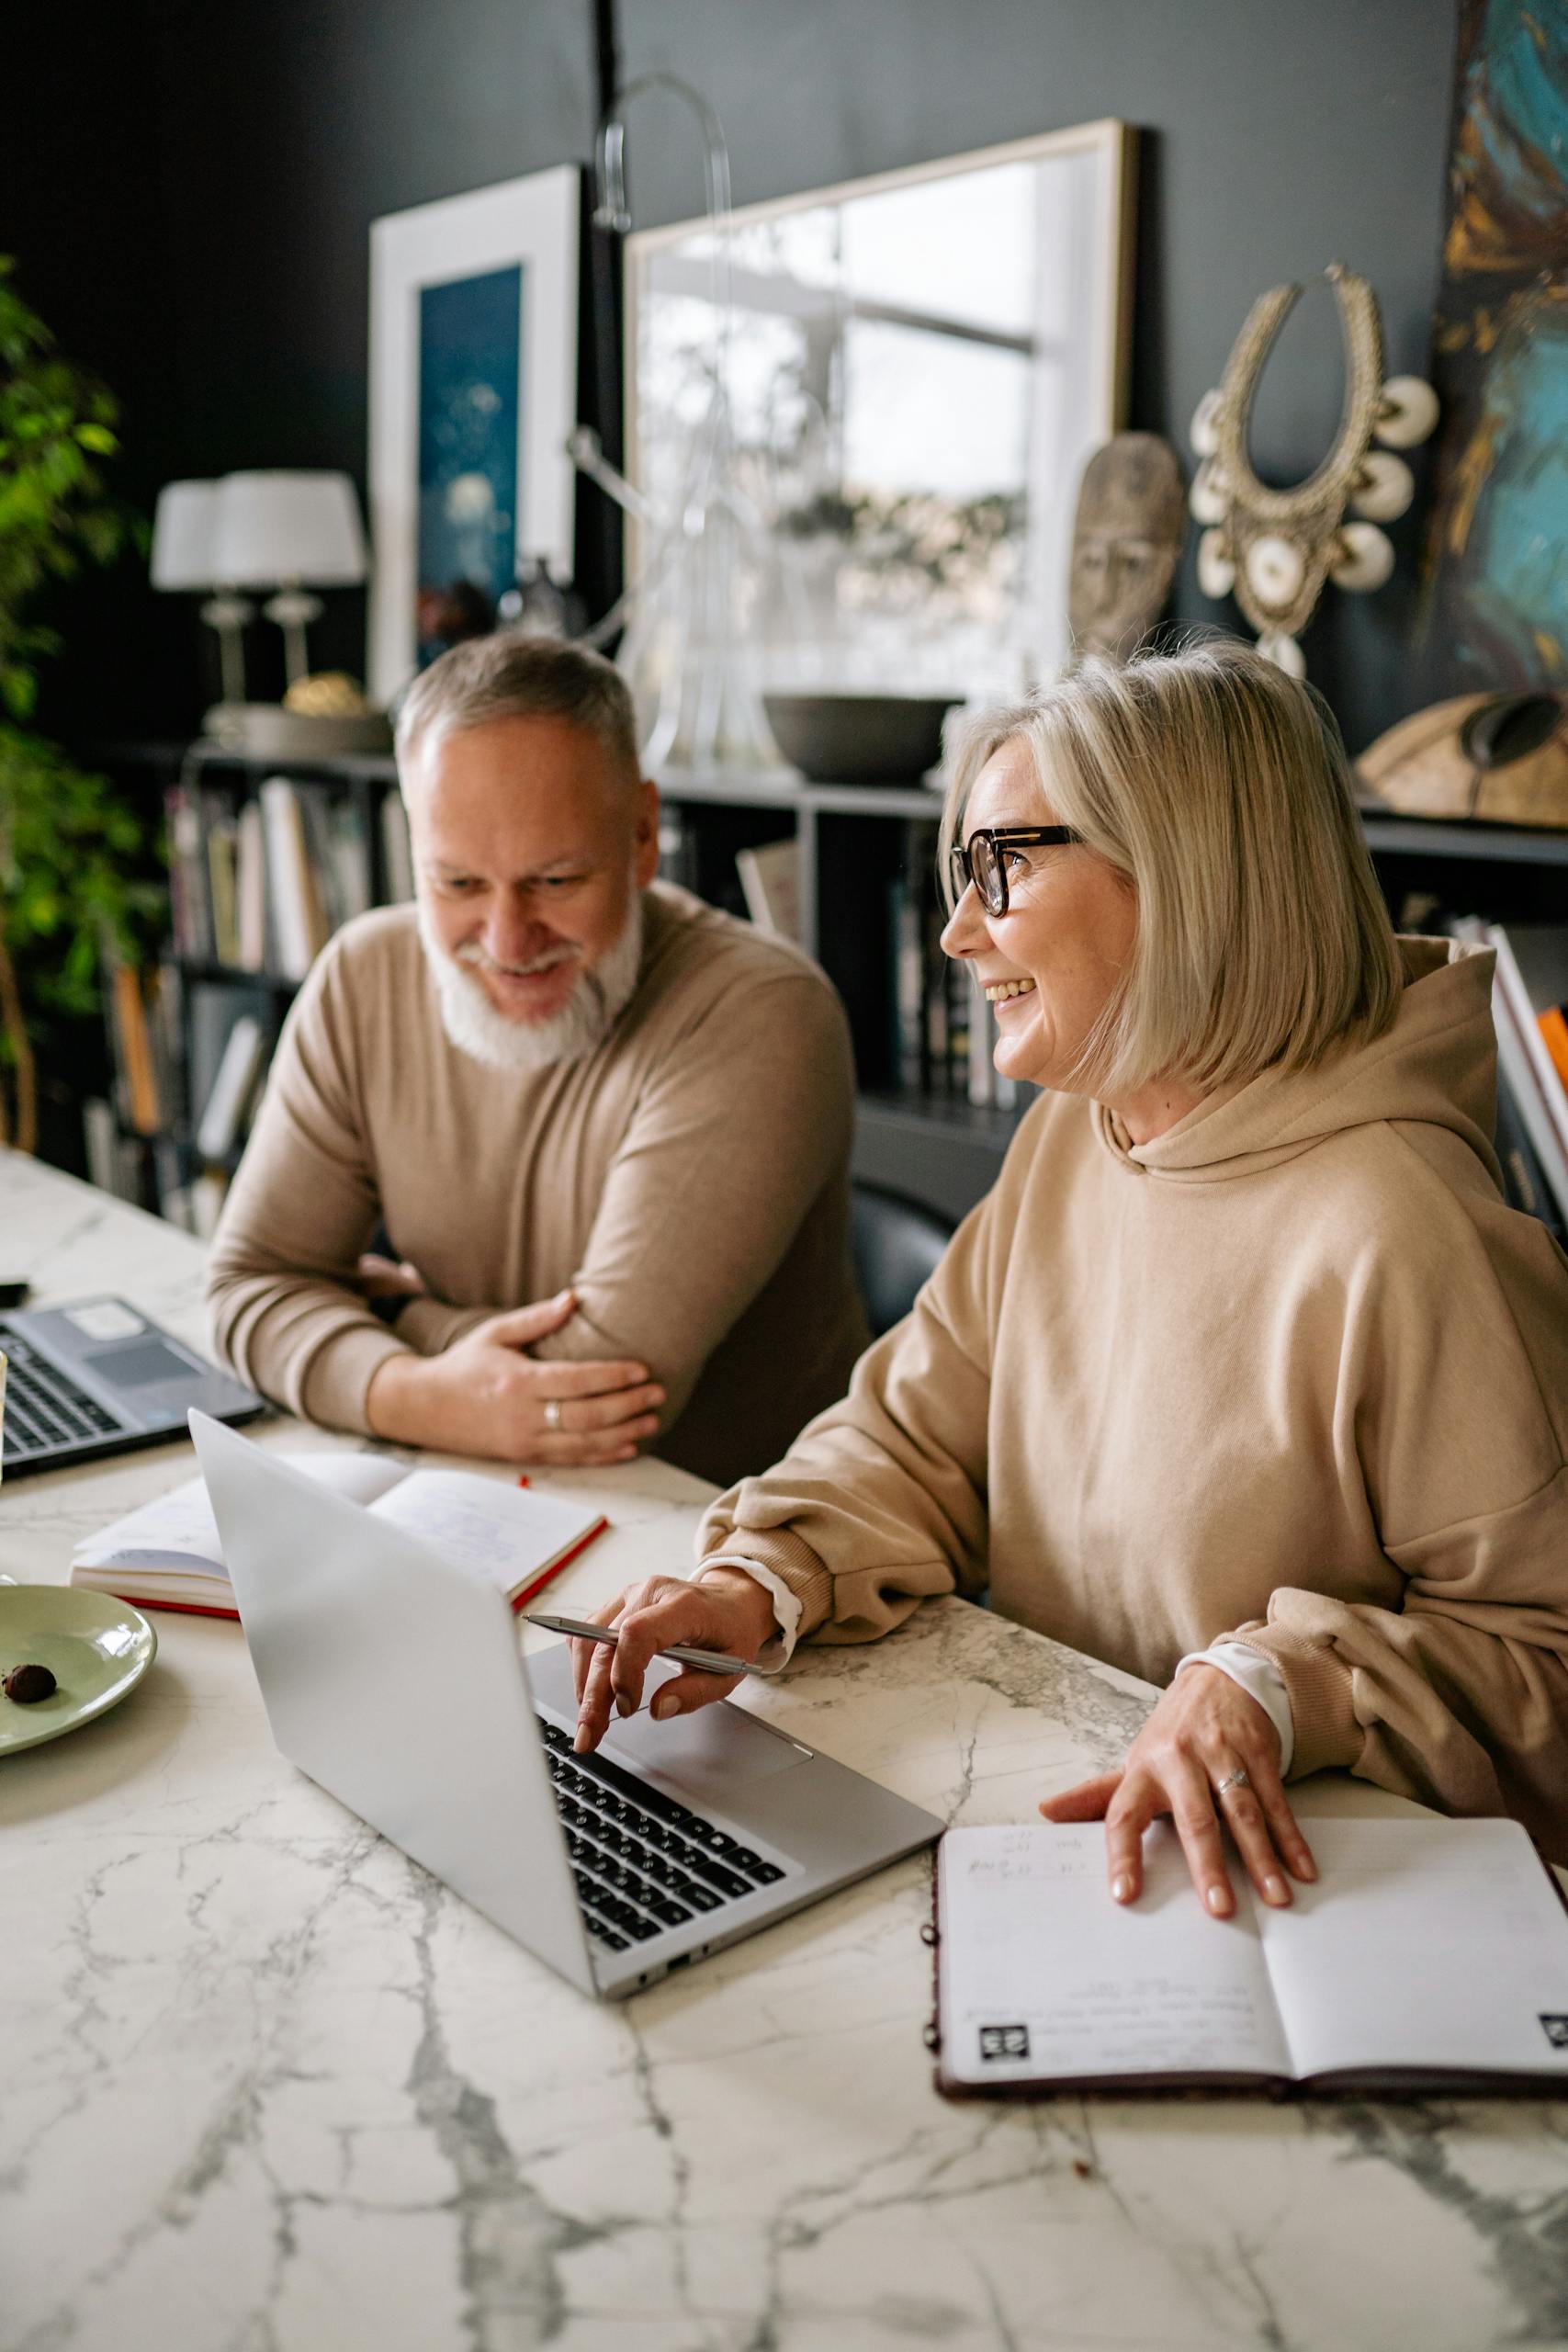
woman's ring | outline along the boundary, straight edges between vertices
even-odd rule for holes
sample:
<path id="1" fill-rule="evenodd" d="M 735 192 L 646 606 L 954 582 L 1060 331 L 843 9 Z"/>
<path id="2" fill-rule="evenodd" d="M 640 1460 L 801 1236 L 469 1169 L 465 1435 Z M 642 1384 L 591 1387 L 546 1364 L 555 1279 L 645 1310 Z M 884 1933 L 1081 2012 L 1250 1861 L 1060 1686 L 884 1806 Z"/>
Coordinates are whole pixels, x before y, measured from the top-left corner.
<path id="1" fill-rule="evenodd" d="M 1238 1769 L 1228 1774 L 1215 1784 L 1216 1793 L 1222 1795 L 1229 1789 L 1235 1786 L 1246 1787 L 1250 1785 L 1249 1777 L 1245 1769 Z"/>
<path id="2" fill-rule="evenodd" d="M 562 1399 L 552 1397 L 544 1401 L 543 1415 L 546 1429 L 553 1432 L 558 1431 L 561 1429 L 562 1410 Z"/>

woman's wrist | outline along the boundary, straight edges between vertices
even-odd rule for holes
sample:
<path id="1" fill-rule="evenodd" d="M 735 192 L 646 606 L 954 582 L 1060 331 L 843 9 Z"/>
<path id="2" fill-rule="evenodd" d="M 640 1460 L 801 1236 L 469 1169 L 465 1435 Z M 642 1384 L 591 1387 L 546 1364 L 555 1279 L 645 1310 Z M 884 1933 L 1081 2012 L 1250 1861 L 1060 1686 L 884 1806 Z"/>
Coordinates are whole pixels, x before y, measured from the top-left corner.
<path id="1" fill-rule="evenodd" d="M 1190 1653 L 1179 1661 L 1173 1681 L 1188 1667 L 1206 1664 L 1229 1679 L 1258 1704 L 1269 1718 L 1280 1741 L 1280 1770 L 1281 1778 L 1288 1776 L 1293 1759 L 1294 1743 L 1293 1715 L 1286 1683 L 1271 1656 L 1234 1640 L 1223 1638 L 1202 1651 Z"/>
<path id="2" fill-rule="evenodd" d="M 739 1566 L 725 1564 L 710 1566 L 700 1566 L 690 1580 L 730 1594 L 754 1615 L 758 1633 L 758 1646 L 763 1646 L 780 1632 L 772 1597 L 763 1584 Z"/>

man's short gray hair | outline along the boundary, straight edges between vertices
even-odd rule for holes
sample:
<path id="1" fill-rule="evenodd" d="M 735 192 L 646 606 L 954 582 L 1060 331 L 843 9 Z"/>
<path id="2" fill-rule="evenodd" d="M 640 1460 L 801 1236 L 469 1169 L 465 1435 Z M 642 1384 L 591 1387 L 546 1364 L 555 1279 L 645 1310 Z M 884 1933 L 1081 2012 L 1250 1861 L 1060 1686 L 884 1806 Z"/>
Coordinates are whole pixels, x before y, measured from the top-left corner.
<path id="1" fill-rule="evenodd" d="M 593 651 L 553 638 L 502 631 L 464 642 L 449 650 L 418 675 L 403 697 L 396 724 L 396 751 L 400 764 L 430 736 L 465 729 L 513 716 L 563 718 L 593 737 L 631 782 L 640 775 L 635 708 L 626 681 L 611 662 Z"/>

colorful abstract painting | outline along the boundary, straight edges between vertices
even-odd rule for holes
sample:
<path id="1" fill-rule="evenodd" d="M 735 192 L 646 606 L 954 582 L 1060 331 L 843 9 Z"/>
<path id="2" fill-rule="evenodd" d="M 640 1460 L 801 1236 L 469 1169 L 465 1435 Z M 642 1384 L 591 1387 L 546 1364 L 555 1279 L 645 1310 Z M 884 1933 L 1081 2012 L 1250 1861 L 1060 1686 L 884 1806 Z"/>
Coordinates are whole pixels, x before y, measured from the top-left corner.
<path id="1" fill-rule="evenodd" d="M 524 267 L 516 265 L 420 290 L 418 428 L 419 470 L 418 568 L 421 657 L 427 660 L 450 639 L 491 627 L 497 600 L 513 583 L 516 571 L 516 518 L 519 510 Z M 461 628 L 463 604 L 470 605 L 473 628 Z"/>
<path id="2" fill-rule="evenodd" d="M 1448 220 L 1435 331 L 1434 379 L 1445 405 L 1426 567 L 1426 650 L 1433 693 L 1568 682 L 1568 0 L 1462 0 Z"/>

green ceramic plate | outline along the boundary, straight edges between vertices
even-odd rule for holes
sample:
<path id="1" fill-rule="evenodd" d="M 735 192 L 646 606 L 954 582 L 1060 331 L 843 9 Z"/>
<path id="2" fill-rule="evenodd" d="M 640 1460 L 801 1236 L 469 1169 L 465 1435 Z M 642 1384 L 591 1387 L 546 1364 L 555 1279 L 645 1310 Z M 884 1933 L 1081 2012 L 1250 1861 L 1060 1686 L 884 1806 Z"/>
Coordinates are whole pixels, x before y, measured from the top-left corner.
<path id="1" fill-rule="evenodd" d="M 0 1756 L 51 1740 L 107 1712 L 133 1690 L 152 1662 L 157 1647 L 153 1627 L 139 1611 L 124 1601 L 86 1589 L 48 1585 L 0 1585 L 0 1679 L 15 1666 L 33 1662 L 51 1668 L 58 1687 L 49 1699 L 30 1704 L 15 1703 L 0 1690 Z"/>

